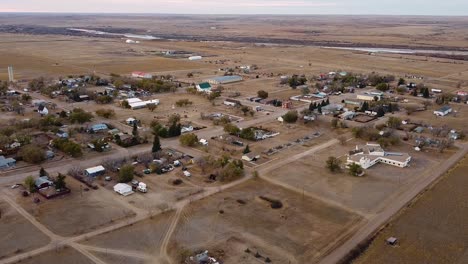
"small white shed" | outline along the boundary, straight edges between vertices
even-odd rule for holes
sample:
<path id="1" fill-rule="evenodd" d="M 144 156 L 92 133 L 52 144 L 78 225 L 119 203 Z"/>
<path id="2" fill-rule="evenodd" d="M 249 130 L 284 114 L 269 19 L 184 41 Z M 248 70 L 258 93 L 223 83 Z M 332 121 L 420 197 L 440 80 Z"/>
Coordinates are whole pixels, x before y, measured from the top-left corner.
<path id="1" fill-rule="evenodd" d="M 134 193 L 131 186 L 127 184 L 122 183 L 118 183 L 113 187 L 115 192 L 116 192 L 124 196 L 126 196 L 130 195 Z"/>

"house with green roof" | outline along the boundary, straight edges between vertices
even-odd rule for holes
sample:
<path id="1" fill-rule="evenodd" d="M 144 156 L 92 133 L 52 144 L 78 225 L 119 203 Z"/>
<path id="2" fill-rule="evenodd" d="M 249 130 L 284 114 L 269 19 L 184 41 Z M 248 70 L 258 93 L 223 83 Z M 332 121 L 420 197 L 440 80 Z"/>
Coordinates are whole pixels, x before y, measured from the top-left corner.
<path id="1" fill-rule="evenodd" d="M 211 93 L 212 88 L 211 84 L 208 83 L 208 82 L 204 82 L 202 83 L 198 83 L 200 84 L 196 85 L 197 91 L 201 92 L 210 93 Z"/>

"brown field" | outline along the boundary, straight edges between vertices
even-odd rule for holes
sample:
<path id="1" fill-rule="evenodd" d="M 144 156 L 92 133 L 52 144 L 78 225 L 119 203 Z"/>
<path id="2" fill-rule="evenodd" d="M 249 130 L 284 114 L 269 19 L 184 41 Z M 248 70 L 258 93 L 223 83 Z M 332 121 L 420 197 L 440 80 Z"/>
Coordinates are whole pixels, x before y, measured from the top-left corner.
<path id="1" fill-rule="evenodd" d="M 146 261 L 141 259 L 124 256 L 110 254 L 110 253 L 93 252 L 93 255 L 97 256 L 100 259 L 107 263 L 118 264 L 143 264 L 147 263 Z"/>
<path id="2" fill-rule="evenodd" d="M 104 248 L 135 251 L 157 256 L 159 255 L 160 246 L 174 213 L 168 212 L 135 224 L 118 230 L 95 237 L 83 242 L 84 244 L 97 247 Z"/>
<path id="3" fill-rule="evenodd" d="M 260 90 L 268 91 L 270 99 L 285 100 L 302 92 L 280 84 L 280 75 L 304 74 L 307 78 L 332 71 L 344 71 L 366 75 L 372 72 L 406 78 L 407 82 L 424 83 L 430 88 L 438 88 L 446 92 L 468 90 L 468 19 L 464 17 L 308 16 L 176 16 L 154 15 L 126 16 L 66 15 L 0 15 L 0 80 L 6 80 L 6 66 L 14 66 L 18 90 L 26 89 L 29 80 L 41 76 L 53 79 L 73 74 L 80 75 L 95 74 L 108 79 L 112 73 L 128 75 L 133 71 L 143 71 L 158 75 L 171 75 L 185 84 L 174 93 L 154 94 L 145 99 L 159 99 L 161 103 L 153 113 L 149 109 L 131 110 L 120 107 L 117 101 L 110 105 L 99 105 L 93 102 L 68 103 L 62 98 L 48 99 L 67 111 L 79 106 L 90 113 L 102 108 L 115 110 L 116 116 L 109 120 L 96 116 L 88 125 L 104 121 L 129 134 L 133 128 L 125 124 L 126 118 L 133 117 L 142 121 L 141 136 L 153 139 L 149 125 L 155 120 L 165 123 L 171 114 L 180 114 L 183 125 L 206 126 L 197 136 L 210 140 L 209 147 L 181 147 L 177 138 L 160 140 L 163 148 L 173 148 L 198 158 L 207 155 L 218 157 L 229 152 L 232 158 L 240 159 L 244 149 L 211 137 L 224 134 L 221 126 L 214 127 L 212 120 L 201 119 L 201 114 L 221 113 L 235 116 L 241 127 L 256 126 L 281 133 L 276 137 L 256 142 L 241 141 L 257 154 L 281 145 L 283 149 L 271 156 L 262 155 L 258 162 L 245 162 L 245 177 L 251 177 L 258 170 L 262 179 L 255 177 L 228 189 L 218 187 L 226 183 L 205 181 L 212 171 L 202 172 L 198 165 L 187 165 L 193 177 L 185 178 L 180 168 L 163 175 L 146 175 L 140 180 L 148 184 L 148 193 L 122 197 L 112 191 L 117 174 L 109 172 L 112 181 L 97 180 L 98 190 L 81 191 L 81 184 L 69 176 L 67 183 L 72 192 L 67 196 L 47 200 L 35 194 L 25 198 L 18 189 L 5 188 L 5 192 L 38 221 L 56 235 L 67 237 L 83 234 L 116 224 L 129 224 L 124 227 L 95 236 L 88 234 L 75 242 L 66 237 L 63 242 L 66 247 L 52 250 L 20 263 L 93 263 L 80 253 L 90 253 L 108 263 L 146 263 L 150 260 L 162 261 L 160 253 L 167 253 L 175 260 L 188 253 L 207 249 L 226 264 L 255 264 L 262 260 L 254 257 L 255 252 L 271 259 L 273 263 L 315 263 L 362 227 L 372 226 L 375 216 L 386 211 L 389 205 L 429 176 L 458 149 L 454 147 L 442 153 L 413 151 L 412 139 L 385 150 L 410 153 L 413 159 L 408 169 L 379 164 L 367 170 L 364 178 L 352 177 L 345 172 L 332 174 L 325 167 L 325 160 L 332 155 L 344 160 L 349 150 L 364 141 L 353 139 L 342 145 L 335 139 L 351 137 L 350 129 L 330 129 L 331 116 L 319 116 L 317 121 L 305 124 L 300 120 L 295 124 L 283 124 L 275 119 L 286 110 L 269 106 L 252 116 L 243 114 L 240 109 L 223 105 L 224 97 L 239 92 L 240 103 L 252 107 L 259 105 L 245 100 Z M 367 252 L 358 259 L 357 263 L 465 263 L 467 256 L 466 181 L 462 171 L 468 167 L 466 158 L 462 164 L 399 216 L 379 234 Z M 49 239 L 0 198 L 0 259 L 29 251 L 47 244 Z M 396 112 L 394 116 L 430 125 L 466 131 L 467 105 L 451 103 L 455 113 L 437 119 L 432 112 L 440 106 L 433 104 L 426 111 L 407 114 L 403 111 Z M 210 102 L 204 96 L 185 93 L 184 87 L 210 77 L 223 75 L 226 68 L 231 68 L 245 79 L 241 82 L 224 85 L 223 97 Z M 457 60 L 438 57 L 406 54 L 374 53 L 339 49 L 335 47 L 363 47 L 436 49 L 442 52 L 464 51 L 467 55 Z M 109 38 L 69 32 L 70 27 L 159 36 L 161 40 L 143 40 L 138 44 L 125 44 L 126 37 Z M 115 146 L 108 154 L 114 157 L 130 156 L 151 149 L 149 144 L 126 149 Z M 180 50 L 204 56 L 201 61 L 190 61 L 186 58 L 164 57 L 160 53 L 168 50 Z M 108 155 L 87 150 L 84 158 L 74 160 L 77 166 L 88 165 Z M 4 127 L 10 119 L 38 117 L 28 105 L 24 117 L 4 112 L 0 118 Z M 4 174 L 20 183 L 27 172 L 19 160 L 17 167 Z M 357 97 L 355 92 L 330 97 L 332 104 Z M 72 138 L 84 146 L 96 135 L 74 134 Z M 282 209 L 273 209 L 260 195 L 279 200 L 283 203 Z M 400 245 L 393 248 L 385 246 L 384 239 L 389 236 L 399 237 Z M 316 132 L 322 135 L 302 144 L 286 145 Z M 413 105 L 421 105 L 426 99 L 399 94 Z M 43 164 L 55 174 L 68 159 L 61 162 Z M 240 66 L 256 64 L 259 68 L 249 73 L 241 73 Z M 175 102 L 187 98 L 194 103 L 187 107 L 176 107 Z M 387 122 L 385 117 L 365 124 L 371 126 Z M 43 95 L 31 91 L 33 99 L 45 99 Z M 346 121 L 349 127 L 363 126 L 358 122 Z M 200 200 L 196 199 L 215 190 L 221 191 Z M 177 187 L 171 183 L 176 178 L 185 182 Z M 9 27 L 22 28 L 20 33 L 12 34 Z M 155 216 L 149 216 L 169 209 L 180 209 Z M 294 102 L 294 107 L 304 107 L 306 103 Z M 38 205 L 32 201 L 36 196 L 42 200 Z M 141 172 L 144 165 L 136 165 L 136 171 Z M 104 88 L 89 86 L 90 91 Z M 405 75 L 417 75 L 423 78 L 412 78 Z M 311 91 L 316 86 L 310 80 Z"/>
<path id="4" fill-rule="evenodd" d="M 20 196 L 19 191 L 14 190 L 12 193 L 17 196 L 17 201 L 24 209 L 35 217 L 40 222 L 56 234 L 64 236 L 71 236 L 84 233 L 100 227 L 106 226 L 126 218 L 131 217 L 135 214 L 129 207 L 125 207 L 125 202 L 113 193 L 102 189 L 98 190 L 83 191 L 80 194 L 80 183 L 69 177 L 67 180 L 68 185 L 71 190 L 71 194 L 50 200 L 46 200 L 42 196 L 36 195 L 42 201 L 37 205 L 33 203 L 31 197 L 24 198 Z"/>
<path id="5" fill-rule="evenodd" d="M 57 250 L 49 251 L 45 253 L 21 261 L 16 263 L 29 264 L 42 264 L 59 263 L 82 264 L 90 264 L 94 263 L 93 261 L 80 253 L 74 249 L 66 247 L 68 248 L 58 248 Z"/>
<path id="6" fill-rule="evenodd" d="M 396 195 L 409 184 L 424 176 L 440 163 L 444 159 L 451 155 L 449 153 L 442 156 L 431 153 L 422 153 L 416 152 L 409 146 L 402 145 L 395 148 L 394 151 L 407 152 L 413 157 L 410 167 L 403 169 L 383 164 L 378 164 L 367 170 L 366 175 L 362 178 L 349 176 L 346 172 L 335 174 L 329 172 L 325 167 L 326 159 L 330 156 L 340 157 L 345 162 L 348 151 L 354 148 L 356 144 L 364 144 L 367 142 L 361 142 L 353 139 L 344 146 L 338 144 L 318 152 L 315 154 L 307 156 L 284 167 L 278 168 L 267 174 L 278 180 L 296 188 L 301 189 L 325 200 L 344 205 L 351 210 L 355 210 L 364 213 L 371 213 L 376 212 L 395 195 Z M 289 173 L 291 167 L 294 167 L 294 173 Z"/>
<path id="7" fill-rule="evenodd" d="M 0 223 L 0 237 L 3 237 L 0 241 L 0 259 L 16 254 L 25 252 L 45 245 L 49 242 L 49 238 L 40 231 L 8 204 L 0 199 L 0 210 L 1 214 Z"/>
<path id="8" fill-rule="evenodd" d="M 468 161 L 466 157 L 431 189 L 424 193 L 409 206 L 402 211 L 388 226 L 377 235 L 367 250 L 354 263 L 455 263 L 464 263 L 468 261 L 467 255 L 468 241 L 468 216 L 466 212 L 466 202 L 468 198 L 466 190 L 467 183 L 466 172 L 468 168 Z M 393 247 L 386 245 L 385 240 L 392 236 L 399 238 L 399 245 Z"/>
<path id="9" fill-rule="evenodd" d="M 261 180 L 252 180 L 232 189 L 191 204 L 182 213 L 182 217 L 171 241 L 173 255 L 177 258 L 179 253 L 185 249 L 196 250 L 214 246 L 219 243 L 230 243 L 230 238 L 237 238 L 250 247 L 257 247 L 270 253 L 270 258 L 275 259 L 289 260 L 293 263 L 303 263 L 320 255 L 325 250 L 333 245 L 333 241 L 356 223 L 361 217 L 335 207 L 327 205 L 317 200 L 305 197 L 267 183 Z M 284 204 L 282 209 L 271 209 L 268 203 L 257 197 L 262 195 L 279 200 Z M 237 247 L 237 251 L 230 253 L 229 258 L 238 258 L 241 249 Z M 237 199 L 245 201 L 244 205 L 240 204 Z M 256 263 L 251 258 L 247 263 Z M 224 213 L 220 214 L 221 209 Z"/>

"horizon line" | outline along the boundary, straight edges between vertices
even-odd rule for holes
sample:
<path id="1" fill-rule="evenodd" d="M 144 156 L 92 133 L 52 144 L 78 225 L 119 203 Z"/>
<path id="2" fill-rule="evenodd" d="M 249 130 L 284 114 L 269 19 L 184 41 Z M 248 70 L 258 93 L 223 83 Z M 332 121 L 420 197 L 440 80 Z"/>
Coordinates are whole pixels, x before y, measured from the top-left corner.
<path id="1" fill-rule="evenodd" d="M 254 15 L 275 16 L 407 16 L 430 17 L 468 17 L 468 15 L 460 15 L 438 14 L 374 14 L 367 13 L 357 14 L 332 13 L 328 14 L 312 13 L 307 14 L 305 13 L 288 13 L 284 14 L 268 13 L 249 13 L 245 14 L 235 13 L 168 13 L 126 12 L 71 12 L 49 11 L 0 11 L 0 14 L 53 14 L 60 15 L 58 14 L 87 15 L 175 15 L 198 16 L 202 15 L 217 16 L 250 16 Z"/>

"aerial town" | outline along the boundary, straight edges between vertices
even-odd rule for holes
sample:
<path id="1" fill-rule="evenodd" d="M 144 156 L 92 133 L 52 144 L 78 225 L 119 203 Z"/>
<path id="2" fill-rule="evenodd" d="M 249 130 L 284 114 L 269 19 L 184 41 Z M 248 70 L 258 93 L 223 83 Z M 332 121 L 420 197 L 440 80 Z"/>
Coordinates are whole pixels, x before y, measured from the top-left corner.
<path id="1" fill-rule="evenodd" d="M 39 15 L 16 13 L 0 13 L 0 238 L 0 264 L 25 263 L 233 264 L 280 263 L 466 263 L 468 254 L 466 193 L 468 98 L 468 30 L 467 17 L 400 17 L 398 24 L 390 17 L 353 19 L 349 17 L 250 17 L 127 15 Z"/>

